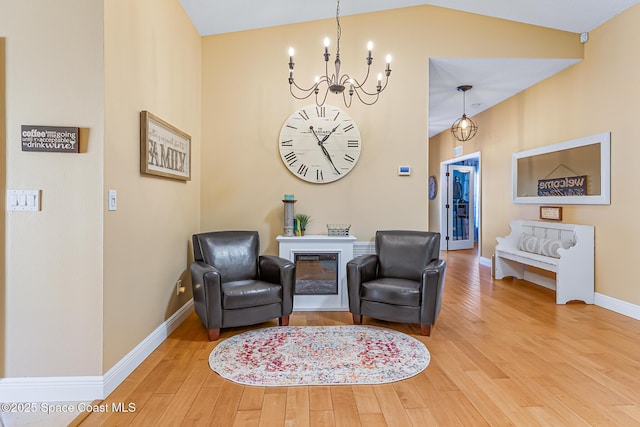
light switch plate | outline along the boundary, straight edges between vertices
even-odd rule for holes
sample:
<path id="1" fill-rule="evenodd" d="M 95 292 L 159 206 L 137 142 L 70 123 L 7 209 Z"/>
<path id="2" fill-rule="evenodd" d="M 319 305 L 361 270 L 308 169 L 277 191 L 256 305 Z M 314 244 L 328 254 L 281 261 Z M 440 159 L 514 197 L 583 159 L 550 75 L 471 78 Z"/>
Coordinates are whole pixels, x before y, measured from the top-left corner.
<path id="1" fill-rule="evenodd" d="M 7 201 L 6 199 L 7 210 L 14 211 L 40 211 L 40 190 L 7 190 Z"/>
<path id="2" fill-rule="evenodd" d="M 115 190 L 108 190 L 108 210 L 111 211 L 116 211 L 117 209 L 117 191 Z"/>

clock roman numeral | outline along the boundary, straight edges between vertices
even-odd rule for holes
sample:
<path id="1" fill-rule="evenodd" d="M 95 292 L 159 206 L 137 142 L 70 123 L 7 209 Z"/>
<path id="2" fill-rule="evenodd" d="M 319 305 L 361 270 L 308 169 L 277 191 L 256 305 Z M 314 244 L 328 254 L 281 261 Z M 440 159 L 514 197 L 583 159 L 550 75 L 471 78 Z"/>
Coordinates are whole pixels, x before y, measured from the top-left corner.
<path id="1" fill-rule="evenodd" d="M 353 129 L 354 129 L 354 128 L 353 124 L 350 124 L 344 127 L 344 131 L 347 132 Z"/>
<path id="2" fill-rule="evenodd" d="M 316 109 L 317 117 L 322 118 L 324 118 L 326 113 L 325 108 L 324 106 L 317 106 Z"/>
<path id="3" fill-rule="evenodd" d="M 294 130 L 297 130 L 297 127 L 287 124 L 286 127 Z"/>
<path id="4" fill-rule="evenodd" d="M 318 169 L 316 171 L 316 181 L 324 181 L 323 172 L 322 170 Z"/>
<path id="5" fill-rule="evenodd" d="M 341 112 L 339 111 L 338 111 L 333 120 L 334 121 L 336 121 L 338 118 Z"/>
<path id="6" fill-rule="evenodd" d="M 296 154 L 292 151 L 292 152 L 287 153 L 284 157 L 289 166 L 291 166 L 296 163 L 297 159 L 297 158 Z"/>
<path id="7" fill-rule="evenodd" d="M 293 145 L 293 140 L 284 140 L 286 141 L 281 141 L 281 146 L 286 147 L 292 147 Z"/>
<path id="8" fill-rule="evenodd" d="M 344 159 L 345 160 L 352 163 L 355 161 L 355 158 L 354 158 L 347 154 L 345 154 Z"/>
<path id="9" fill-rule="evenodd" d="M 347 147 L 350 148 L 357 148 L 359 145 L 359 141 L 357 140 L 347 140 Z"/>
<path id="10" fill-rule="evenodd" d="M 304 176 L 306 176 L 309 168 L 305 164 L 301 164 L 297 171 L 298 174 Z"/>
<path id="11" fill-rule="evenodd" d="M 300 112 L 299 110 L 299 115 L 305 120 L 309 120 L 309 117 L 306 111 L 305 110 L 301 110 Z"/>

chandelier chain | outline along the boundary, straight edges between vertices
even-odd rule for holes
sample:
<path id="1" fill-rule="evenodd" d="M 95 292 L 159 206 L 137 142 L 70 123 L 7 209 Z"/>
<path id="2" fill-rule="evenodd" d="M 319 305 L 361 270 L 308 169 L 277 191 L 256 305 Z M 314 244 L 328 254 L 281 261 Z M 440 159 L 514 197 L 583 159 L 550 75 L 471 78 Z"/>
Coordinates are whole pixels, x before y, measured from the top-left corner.
<path id="1" fill-rule="evenodd" d="M 337 0 L 336 14 L 337 30 L 337 38 L 336 51 L 336 55 L 339 59 L 340 53 L 340 42 L 341 36 L 340 13 L 340 0 Z"/>

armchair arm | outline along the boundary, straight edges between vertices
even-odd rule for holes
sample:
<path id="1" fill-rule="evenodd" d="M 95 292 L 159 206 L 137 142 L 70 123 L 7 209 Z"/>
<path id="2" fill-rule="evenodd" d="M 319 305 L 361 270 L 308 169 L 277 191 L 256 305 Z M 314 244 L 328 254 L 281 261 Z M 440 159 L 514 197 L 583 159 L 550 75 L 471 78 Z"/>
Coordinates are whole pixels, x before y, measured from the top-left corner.
<path id="1" fill-rule="evenodd" d="M 378 257 L 372 254 L 367 254 L 355 258 L 348 262 L 346 266 L 347 274 L 347 283 L 348 293 L 350 312 L 354 314 L 360 314 L 360 285 L 364 282 L 370 281 L 375 279 L 377 275 Z"/>
<path id="2" fill-rule="evenodd" d="M 212 266 L 200 261 L 196 261 L 191 264 L 190 269 L 192 280 L 192 285 L 194 304 L 194 308 L 205 327 L 208 329 L 220 328 L 222 325 L 222 304 L 221 281 L 220 272 Z"/>
<path id="3" fill-rule="evenodd" d="M 422 272 L 422 279 L 421 277 L 422 287 L 421 323 L 433 325 L 440 311 L 443 291 L 446 266 L 446 261 L 439 259 L 429 263 Z"/>
<path id="4" fill-rule="evenodd" d="M 283 315 L 287 315 L 291 314 L 293 307 L 293 301 L 295 281 L 295 263 L 281 257 L 270 255 L 261 255 L 259 258 L 259 273 L 261 280 L 282 285 L 282 297 Z"/>

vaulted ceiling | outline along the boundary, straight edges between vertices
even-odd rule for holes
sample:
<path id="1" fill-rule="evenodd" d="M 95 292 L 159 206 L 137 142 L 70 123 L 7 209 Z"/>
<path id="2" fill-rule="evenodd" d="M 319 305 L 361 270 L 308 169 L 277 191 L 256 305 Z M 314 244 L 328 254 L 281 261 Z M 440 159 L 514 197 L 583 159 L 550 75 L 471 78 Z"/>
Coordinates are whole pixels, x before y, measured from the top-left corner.
<path id="1" fill-rule="evenodd" d="M 454 120 L 461 115 L 462 101 L 455 87 L 462 84 L 470 84 L 475 87 L 466 94 L 467 114 L 471 116 L 485 110 L 577 62 L 572 60 L 457 58 L 430 58 L 429 91 L 429 137 L 448 128 Z M 626 9 L 640 2 L 640 0 L 450 0 L 419 1 L 415 0 L 343 0 L 340 5 L 341 16 L 421 5 L 432 5 L 572 32 L 578 34 L 587 33 Z M 207 0 L 180 0 L 181 4 L 201 35 L 211 35 L 336 17 L 336 3 L 331 0 L 235 0 L 226 2 Z"/>

